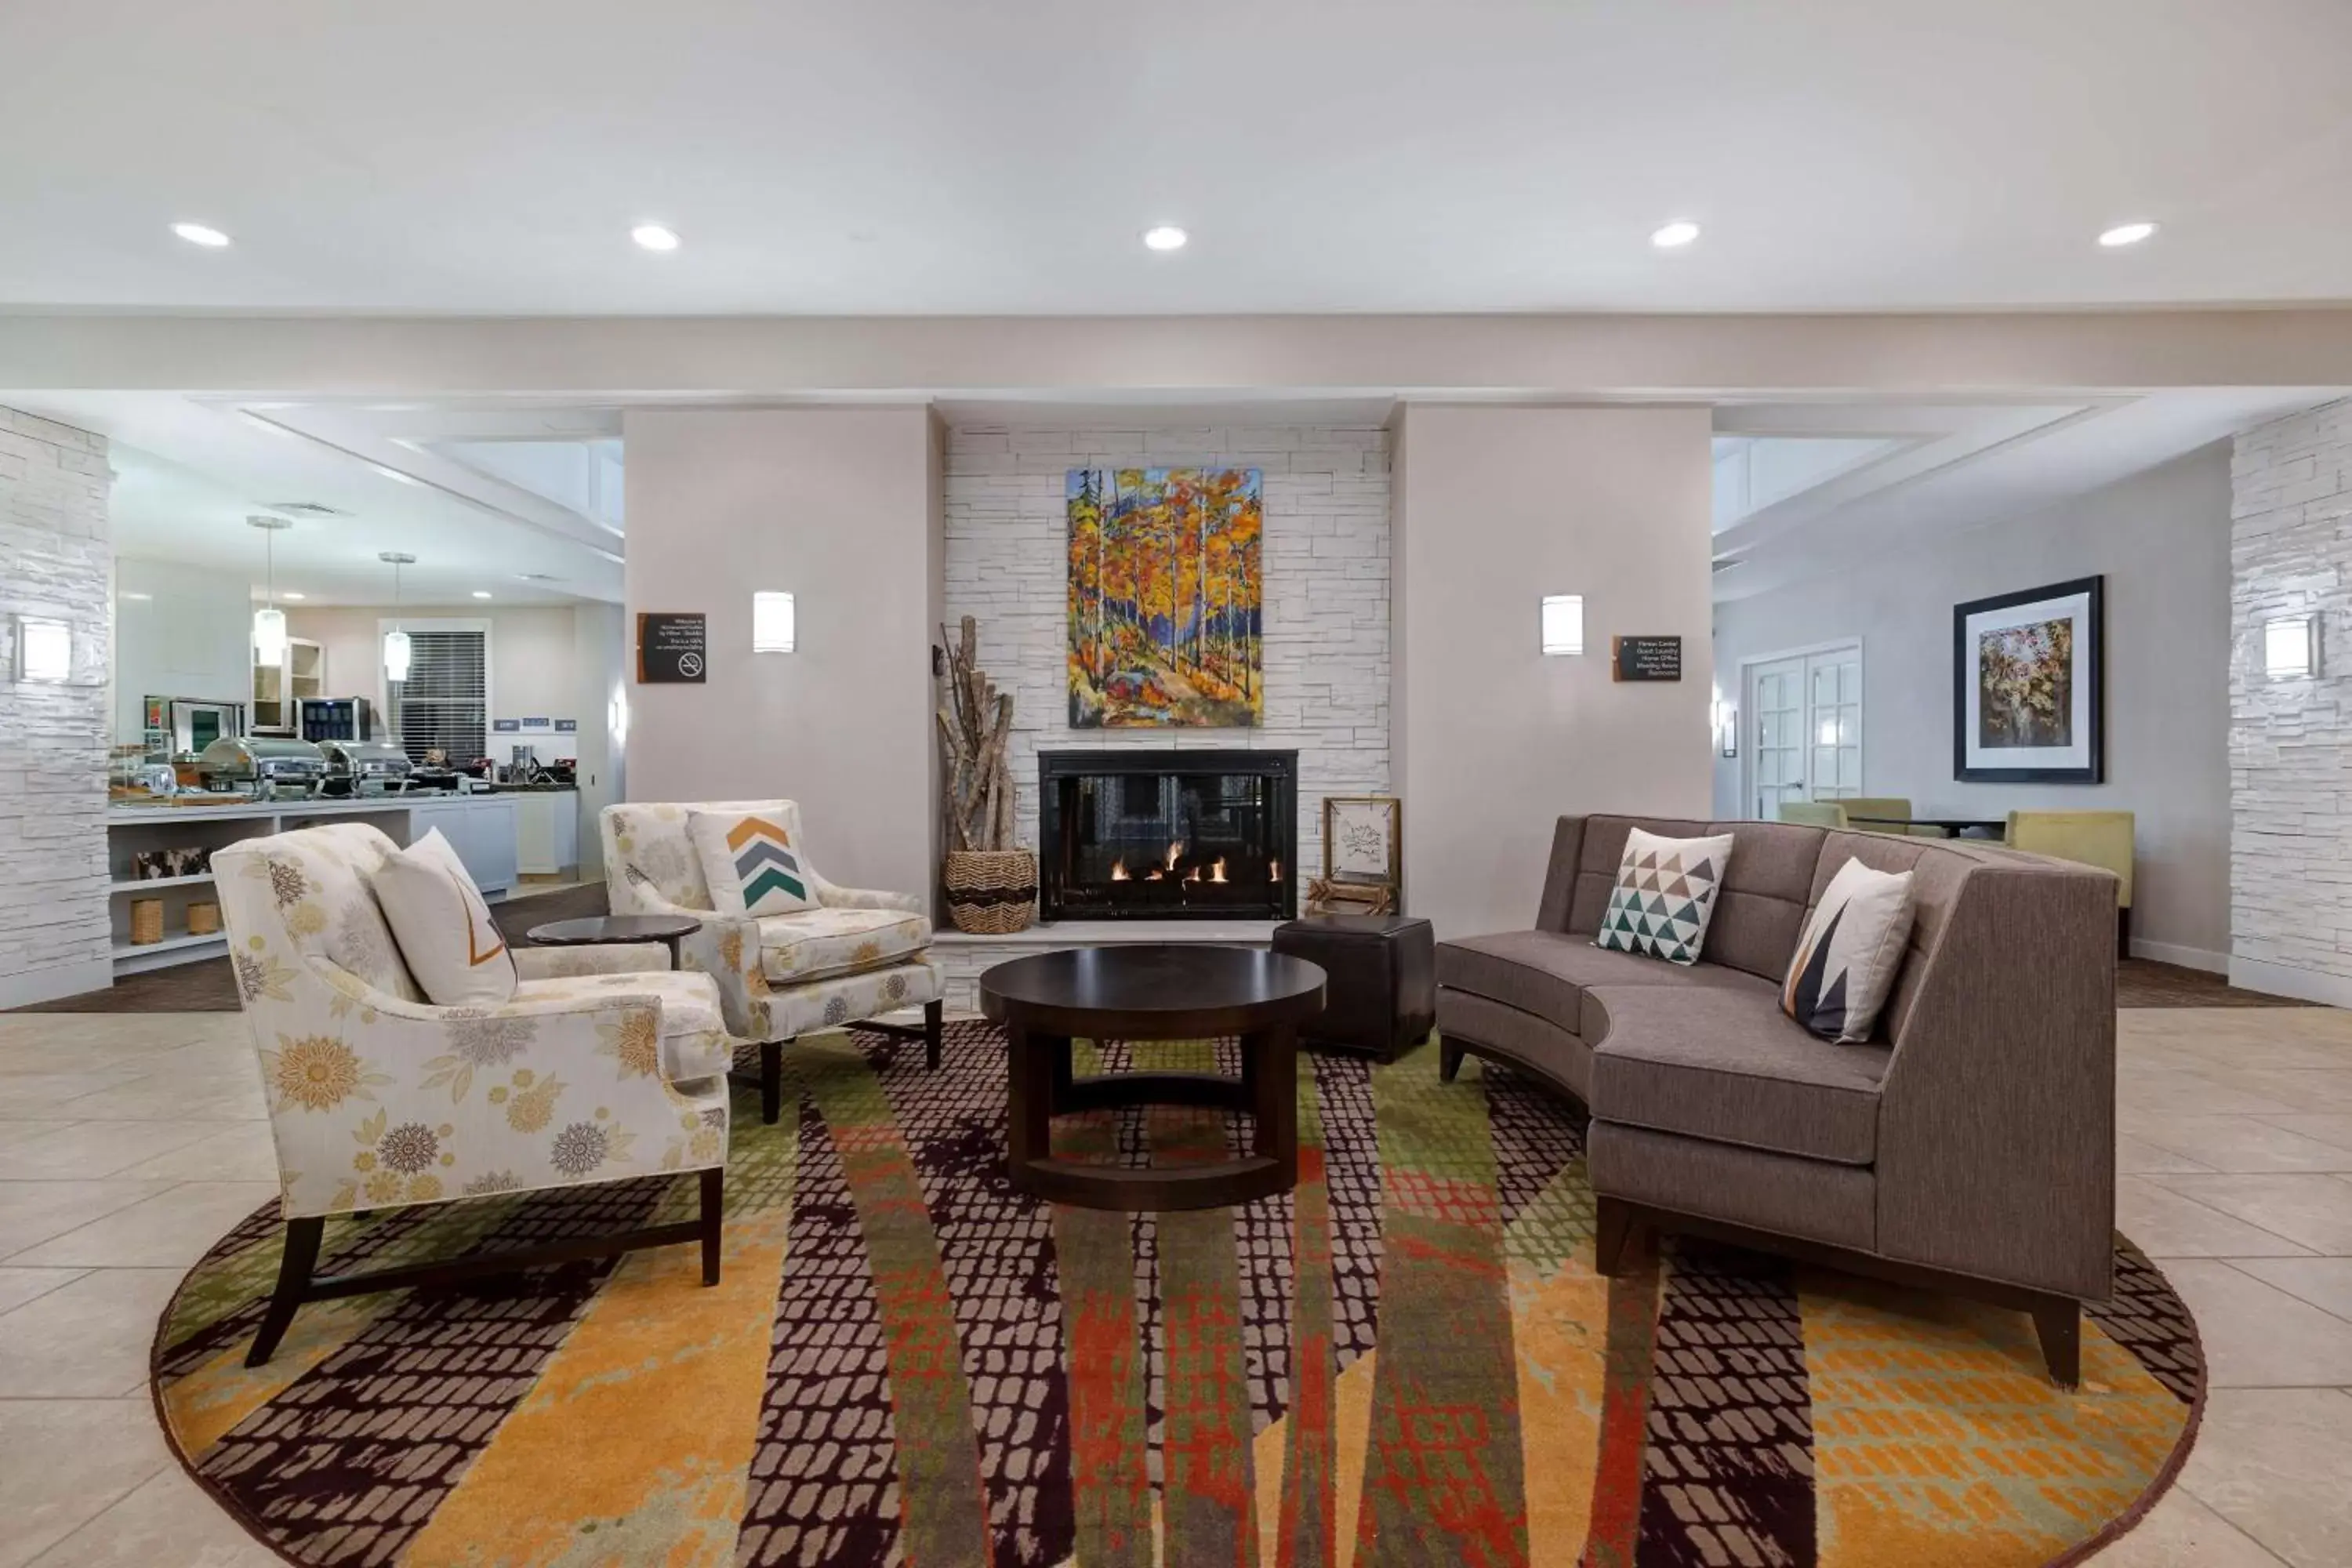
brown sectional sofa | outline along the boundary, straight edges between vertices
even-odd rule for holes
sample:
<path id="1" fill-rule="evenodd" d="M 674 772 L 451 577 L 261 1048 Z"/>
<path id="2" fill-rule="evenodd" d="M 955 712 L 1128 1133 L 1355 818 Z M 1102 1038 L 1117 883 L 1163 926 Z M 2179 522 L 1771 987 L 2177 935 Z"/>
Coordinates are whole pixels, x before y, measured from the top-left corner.
<path id="1" fill-rule="evenodd" d="M 1442 1074 L 1451 1081 L 1465 1053 L 1500 1060 L 1546 1079 L 1589 1107 L 1588 1164 L 1600 1208 L 1599 1267 L 1615 1273 L 1630 1238 L 1650 1229 L 1698 1233 L 2015 1306 L 2032 1314 L 2053 1376 L 2076 1382 L 2080 1302 L 2109 1295 L 2114 1211 L 2114 878 L 2108 872 L 1976 844 L 1750 822 L 1710 823 L 1596 816 L 1559 819 L 1535 929 L 1446 942 L 1436 950 Z M 1849 858 L 1880 869 L 1913 871 L 1917 912 L 1903 969 L 1871 1042 L 1845 1045 L 1817 1039 L 1779 1011 L 1779 989 L 1810 906 Z M 1591 946 L 1632 826 L 1678 838 L 1729 832 L 1736 841 L 1699 963 L 1687 967 Z"/>

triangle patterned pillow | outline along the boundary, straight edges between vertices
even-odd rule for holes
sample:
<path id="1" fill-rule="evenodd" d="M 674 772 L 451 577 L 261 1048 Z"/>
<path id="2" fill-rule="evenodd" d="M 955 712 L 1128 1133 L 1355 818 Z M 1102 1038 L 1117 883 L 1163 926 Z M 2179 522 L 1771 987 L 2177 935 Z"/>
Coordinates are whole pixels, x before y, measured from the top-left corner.
<path id="1" fill-rule="evenodd" d="M 1635 828 L 1630 829 L 1615 883 L 1593 943 L 1600 948 L 1642 953 L 1687 966 L 1698 961 L 1733 847 L 1732 835 L 1685 839 L 1667 838 Z"/>
<path id="2" fill-rule="evenodd" d="M 710 890 L 714 910 L 725 915 L 757 917 L 788 914 L 818 907 L 810 890 L 811 876 L 793 830 L 797 821 L 788 811 L 754 809 L 748 811 L 688 811 L 688 833 Z"/>
<path id="3" fill-rule="evenodd" d="M 1782 1012 L 1823 1039 L 1846 1042 L 1868 1041 L 1903 961 L 1914 917 L 1913 872 L 1882 873 L 1851 858 L 1834 875 L 1808 918 L 1785 977 L 1781 999 Z"/>
<path id="4" fill-rule="evenodd" d="M 374 894 L 406 966 L 428 999 L 437 1006 L 499 1006 L 511 1000 L 519 986 L 519 971 L 482 894 L 457 853 L 436 827 L 411 846 L 387 855 L 372 878 Z"/>

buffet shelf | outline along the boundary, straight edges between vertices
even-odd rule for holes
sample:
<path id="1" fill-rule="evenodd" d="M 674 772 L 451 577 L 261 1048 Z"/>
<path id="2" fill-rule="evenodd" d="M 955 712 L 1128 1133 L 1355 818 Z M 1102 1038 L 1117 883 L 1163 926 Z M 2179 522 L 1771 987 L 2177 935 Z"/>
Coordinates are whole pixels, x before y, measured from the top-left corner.
<path id="1" fill-rule="evenodd" d="M 117 974 L 131 973 L 212 957 L 226 949 L 226 938 L 224 933 L 194 934 L 182 932 L 150 943 L 114 942 L 111 952 Z"/>
<path id="2" fill-rule="evenodd" d="M 138 850 L 196 847 L 217 850 L 240 841 L 323 822 L 349 819 L 366 820 L 404 846 L 436 829 L 447 839 L 488 898 L 499 900 L 510 893 L 519 880 L 517 801 L 512 795 L 416 795 L 336 800 L 209 801 L 200 805 L 113 805 L 107 813 L 115 973 L 119 975 L 215 957 L 227 951 L 224 934 L 186 934 L 186 900 L 210 896 L 213 873 L 142 879 L 129 875 Z M 132 943 L 127 940 L 131 902 L 148 896 L 163 896 L 165 929 L 173 932 L 156 943 Z"/>
<path id="3" fill-rule="evenodd" d="M 119 879 L 110 884 L 110 892 L 118 895 L 156 890 L 173 888 L 211 884 L 215 879 L 214 875 L 209 871 L 181 876 L 154 879 Z"/>

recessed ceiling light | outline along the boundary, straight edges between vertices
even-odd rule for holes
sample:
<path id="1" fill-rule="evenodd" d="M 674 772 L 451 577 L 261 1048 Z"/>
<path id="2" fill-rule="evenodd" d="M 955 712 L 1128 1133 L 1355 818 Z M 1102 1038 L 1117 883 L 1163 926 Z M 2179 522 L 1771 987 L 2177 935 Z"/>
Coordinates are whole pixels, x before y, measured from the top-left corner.
<path id="1" fill-rule="evenodd" d="M 182 222 L 172 225 L 172 233 L 185 241 L 203 247 L 215 248 L 226 247 L 231 244 L 230 237 L 221 230 L 205 225 L 188 222 Z"/>
<path id="2" fill-rule="evenodd" d="M 1153 251 L 1167 252 L 1181 249 L 1187 243 L 1189 237 L 1184 229 L 1177 226 L 1163 225 L 1146 229 L 1141 237 L 1146 247 Z"/>
<path id="3" fill-rule="evenodd" d="M 278 597 L 290 601 L 302 601 L 307 595 L 299 591 L 285 590 L 278 592 Z"/>
<path id="4" fill-rule="evenodd" d="M 491 599 L 493 595 L 490 592 L 483 590 L 474 590 L 472 594 L 472 597 L 478 600 L 487 600 Z"/>
<path id="5" fill-rule="evenodd" d="M 677 234 L 665 226 L 655 224 L 643 224 L 632 228 L 631 237 L 640 247 L 657 252 L 669 252 L 678 248 L 681 242 Z"/>
<path id="6" fill-rule="evenodd" d="M 2158 225 L 2148 221 L 2136 221 L 2111 227 L 2098 235 L 2098 243 L 2105 247 L 2117 247 L 2134 245 L 2147 239 L 2157 232 Z"/>
<path id="7" fill-rule="evenodd" d="M 1699 225 L 1686 220 L 1675 220 L 1654 230 L 1650 237 L 1653 246 L 1661 248 L 1677 248 L 1689 245 L 1698 237 L 1700 233 Z"/>
<path id="8" fill-rule="evenodd" d="M 382 476 L 407 485 L 420 485 L 422 481 L 408 474 L 384 465 L 372 464 L 372 468 Z"/>
<path id="9" fill-rule="evenodd" d="M 126 600 L 144 602 L 152 600 L 152 595 L 145 592 L 131 591 L 124 591 L 121 596 Z"/>

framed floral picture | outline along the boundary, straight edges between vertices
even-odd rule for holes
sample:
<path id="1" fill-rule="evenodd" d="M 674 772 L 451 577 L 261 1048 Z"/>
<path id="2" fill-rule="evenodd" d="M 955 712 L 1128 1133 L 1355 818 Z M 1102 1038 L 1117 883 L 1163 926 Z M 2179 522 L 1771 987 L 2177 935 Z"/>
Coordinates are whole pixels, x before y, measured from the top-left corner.
<path id="1" fill-rule="evenodd" d="M 1954 777 L 1962 782 L 2097 784 L 2103 781 L 2103 578 L 2095 576 L 1957 605 L 1954 610 Z"/>
<path id="2" fill-rule="evenodd" d="M 1330 883 L 1387 888 L 1402 893 L 1402 835 L 1401 801 L 1395 797 L 1325 797 L 1323 804 L 1324 876 Z"/>

